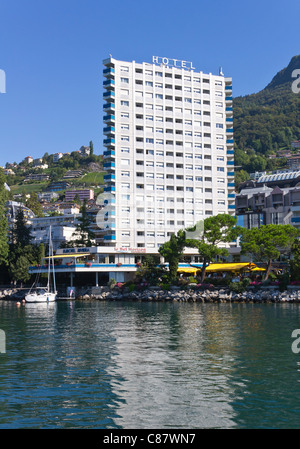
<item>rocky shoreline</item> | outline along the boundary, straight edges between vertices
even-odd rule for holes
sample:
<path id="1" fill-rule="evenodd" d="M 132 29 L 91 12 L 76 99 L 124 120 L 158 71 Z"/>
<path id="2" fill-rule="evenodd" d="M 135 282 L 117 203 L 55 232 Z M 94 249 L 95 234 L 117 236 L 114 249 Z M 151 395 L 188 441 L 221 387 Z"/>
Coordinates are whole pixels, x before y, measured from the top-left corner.
<path id="1" fill-rule="evenodd" d="M 86 288 L 77 289 L 76 297 L 69 299 L 89 301 L 93 300 L 112 301 L 142 301 L 163 302 L 167 301 L 172 302 L 189 302 L 212 303 L 282 303 L 287 302 L 300 303 L 300 289 L 294 288 L 290 288 L 282 292 L 277 289 L 248 289 L 241 293 L 232 292 L 229 288 L 209 289 L 204 289 L 200 290 L 193 288 L 182 289 L 174 287 L 167 290 L 163 290 L 159 287 L 152 287 L 139 291 L 130 291 L 126 289 L 122 291 L 116 288 L 112 289 L 108 287 L 94 287 Z M 22 301 L 28 290 L 22 289 L 6 288 L 8 289 L 0 289 L 0 300 Z M 63 291 L 58 291 L 58 300 L 65 300 L 70 298 L 66 298 Z"/>
<path id="2" fill-rule="evenodd" d="M 241 293 L 236 293 L 227 288 L 198 290 L 194 289 L 180 289 L 172 288 L 169 290 L 163 290 L 157 287 L 151 288 L 141 291 L 119 291 L 115 289 L 111 290 L 105 287 L 100 287 L 89 292 L 85 292 L 77 297 L 81 300 L 97 300 L 120 301 L 143 301 L 162 302 L 166 301 L 181 302 L 221 303 L 231 303 L 235 302 L 244 303 L 256 303 L 293 302 L 300 303 L 300 289 L 293 289 L 280 292 L 279 289 L 260 289 L 254 290 L 248 289 Z"/>

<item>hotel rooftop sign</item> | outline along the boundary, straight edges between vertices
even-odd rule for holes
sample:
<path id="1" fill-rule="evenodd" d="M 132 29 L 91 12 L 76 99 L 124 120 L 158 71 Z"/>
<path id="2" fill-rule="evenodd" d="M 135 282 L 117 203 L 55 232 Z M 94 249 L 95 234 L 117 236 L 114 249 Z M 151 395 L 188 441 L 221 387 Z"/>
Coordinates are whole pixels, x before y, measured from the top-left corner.
<path id="1" fill-rule="evenodd" d="M 173 67 L 191 70 L 196 69 L 193 66 L 192 62 L 188 62 L 188 61 L 174 59 L 165 57 L 153 56 L 152 59 L 153 64 L 157 64 L 160 65 L 162 64 L 169 67 Z"/>

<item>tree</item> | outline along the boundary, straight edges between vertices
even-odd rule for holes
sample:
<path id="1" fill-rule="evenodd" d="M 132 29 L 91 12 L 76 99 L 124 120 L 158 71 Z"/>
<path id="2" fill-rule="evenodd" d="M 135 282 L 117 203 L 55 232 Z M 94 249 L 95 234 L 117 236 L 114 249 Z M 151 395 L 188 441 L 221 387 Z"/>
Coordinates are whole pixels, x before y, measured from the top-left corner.
<path id="1" fill-rule="evenodd" d="M 291 279 L 294 281 L 300 281 L 300 240 L 296 239 L 293 244 L 292 247 L 292 258 L 290 263 L 291 271 L 290 269 L 291 275 Z"/>
<path id="2" fill-rule="evenodd" d="M 93 143 L 91 140 L 89 144 L 90 150 L 90 155 L 93 155 L 94 152 Z"/>
<path id="3" fill-rule="evenodd" d="M 30 264 L 28 258 L 25 256 L 20 255 L 16 260 L 14 263 L 10 268 L 10 272 L 11 276 L 15 283 L 17 282 L 21 282 L 22 287 L 22 283 L 27 281 L 30 279 L 29 268 Z"/>
<path id="4" fill-rule="evenodd" d="M 32 239 L 31 232 L 31 227 L 27 226 L 26 221 L 23 210 L 20 207 L 18 211 L 17 210 L 16 220 L 13 226 L 12 233 L 12 243 L 15 247 L 19 247 L 24 248 L 25 246 L 30 244 Z"/>
<path id="5" fill-rule="evenodd" d="M 159 253 L 164 257 L 165 261 L 169 263 L 169 271 L 170 281 L 173 282 L 176 280 L 178 267 L 180 258 L 183 254 L 185 246 L 185 231 L 179 230 L 177 234 L 172 234 L 170 240 L 164 243 L 159 249 Z"/>
<path id="6" fill-rule="evenodd" d="M 186 246 L 197 248 L 198 252 L 202 259 L 201 282 L 205 280 L 207 266 L 219 256 L 224 257 L 228 255 L 228 249 L 219 245 L 230 242 L 236 239 L 240 231 L 240 227 L 235 226 L 238 219 L 227 214 L 218 214 L 218 215 L 206 218 L 203 224 L 203 232 L 199 237 L 191 239 L 186 239 Z"/>
<path id="7" fill-rule="evenodd" d="M 26 200 L 26 207 L 27 207 L 38 217 L 43 217 L 43 211 L 40 203 L 38 199 L 38 196 L 36 192 L 32 192 L 30 195 L 30 198 Z"/>
<path id="8" fill-rule="evenodd" d="M 280 225 L 271 224 L 267 225 L 263 225 L 258 228 L 253 228 L 246 230 L 244 230 L 241 236 L 241 254 L 250 254 L 255 259 L 253 260 L 261 262 L 263 261 L 267 262 L 267 268 L 265 276 L 266 281 L 268 279 L 272 263 L 272 261 L 278 259 L 281 254 L 290 252 L 295 239 L 299 235 L 299 231 L 291 225 Z"/>
<path id="9" fill-rule="evenodd" d="M 80 209 L 81 215 L 78 219 L 78 224 L 74 233 L 73 234 L 76 238 L 74 242 L 77 246 L 90 247 L 94 242 L 95 235 L 93 231 L 91 229 L 91 220 L 87 210 L 86 200 L 84 202 Z"/>

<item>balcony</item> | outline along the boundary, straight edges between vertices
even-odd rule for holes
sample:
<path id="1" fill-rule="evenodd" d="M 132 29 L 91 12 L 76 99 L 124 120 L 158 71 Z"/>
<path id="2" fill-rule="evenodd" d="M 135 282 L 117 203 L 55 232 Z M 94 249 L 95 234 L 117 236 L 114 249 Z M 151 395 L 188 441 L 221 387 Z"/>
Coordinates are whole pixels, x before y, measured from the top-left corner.
<path id="1" fill-rule="evenodd" d="M 104 93 L 103 94 L 103 98 L 105 99 L 109 99 L 111 97 L 115 97 L 115 92 L 111 90 L 112 91 L 108 91 Z"/>
<path id="2" fill-rule="evenodd" d="M 103 83 L 103 86 L 106 88 L 114 87 L 115 85 L 115 81 L 112 79 L 108 79 L 107 81 L 106 79 Z"/>
<path id="3" fill-rule="evenodd" d="M 113 186 L 107 186 L 105 187 L 104 188 L 104 192 L 110 192 L 108 193 L 115 192 L 115 187 Z"/>
<path id="4" fill-rule="evenodd" d="M 115 180 L 115 174 L 106 174 L 108 175 L 104 175 L 104 181 L 107 182 L 111 182 Z"/>
<path id="5" fill-rule="evenodd" d="M 110 135 L 108 134 L 114 134 L 115 132 L 115 128 L 113 127 L 105 127 L 103 130 L 104 134 Z"/>
<path id="6" fill-rule="evenodd" d="M 226 142 L 226 144 L 233 144 L 234 142 L 234 140 L 232 139 L 227 139 Z"/>
<path id="7" fill-rule="evenodd" d="M 114 68 L 107 68 L 103 70 L 103 75 L 113 75 L 115 72 Z"/>
<path id="8" fill-rule="evenodd" d="M 116 240 L 116 236 L 114 235 L 105 235 L 104 238 L 104 240 L 112 240 L 110 241 L 115 240 Z"/>
<path id="9" fill-rule="evenodd" d="M 109 139 L 104 139 L 103 141 L 104 145 L 114 145 L 115 143 L 115 139 L 111 138 L 107 138 Z"/>
<path id="10" fill-rule="evenodd" d="M 114 170 L 115 168 L 115 163 L 113 162 L 104 162 L 103 166 L 105 170 Z"/>
<path id="11" fill-rule="evenodd" d="M 233 108 L 231 107 L 226 107 L 225 111 L 228 112 L 232 112 L 233 110 Z"/>
<path id="12" fill-rule="evenodd" d="M 234 155 L 234 150 L 227 150 L 227 155 Z"/>
<path id="13" fill-rule="evenodd" d="M 104 104 L 103 107 L 104 111 L 113 110 L 115 109 L 115 104 L 113 103 L 106 103 L 108 104 Z"/>
<path id="14" fill-rule="evenodd" d="M 229 133 L 233 133 L 234 129 L 233 131 L 233 128 L 226 128 L 226 132 Z"/>
<path id="15" fill-rule="evenodd" d="M 104 158 L 115 157 L 115 151 L 113 150 L 107 150 L 109 151 L 104 151 L 103 154 Z"/>
<path id="16" fill-rule="evenodd" d="M 103 120 L 108 123 L 111 123 L 115 121 L 115 116 L 113 115 L 107 115 L 103 117 Z"/>

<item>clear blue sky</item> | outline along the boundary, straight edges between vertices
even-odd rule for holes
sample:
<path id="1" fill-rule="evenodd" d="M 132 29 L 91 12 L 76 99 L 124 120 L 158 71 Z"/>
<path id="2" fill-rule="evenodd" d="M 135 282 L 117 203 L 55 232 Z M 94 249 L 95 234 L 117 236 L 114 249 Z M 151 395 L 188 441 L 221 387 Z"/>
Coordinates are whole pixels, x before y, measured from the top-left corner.
<path id="1" fill-rule="evenodd" d="M 5 94 L 0 94 L 0 165 L 10 162 L 20 162 L 26 156 L 38 157 L 48 153 L 74 151 L 93 140 L 96 155 L 102 153 L 102 60 L 110 54 L 117 59 L 140 62 L 152 60 L 152 55 L 163 56 L 191 61 L 198 71 L 218 73 L 219 65 L 223 67 L 224 74 L 233 77 L 234 96 L 257 92 L 266 86 L 275 74 L 289 63 L 291 57 L 300 53 L 299 41 L 300 0 L 255 0 L 249 1 L 227 0 L 152 0 L 148 2 L 138 0 L 0 0 L 0 69 L 5 70 L 7 82 Z"/>

